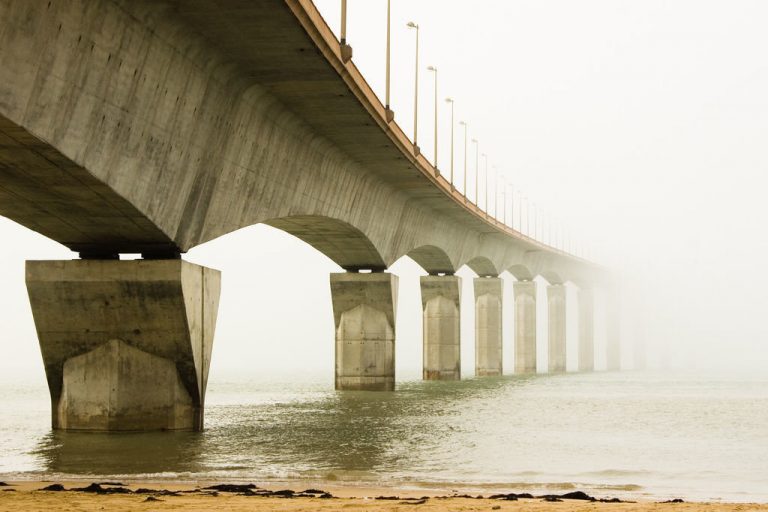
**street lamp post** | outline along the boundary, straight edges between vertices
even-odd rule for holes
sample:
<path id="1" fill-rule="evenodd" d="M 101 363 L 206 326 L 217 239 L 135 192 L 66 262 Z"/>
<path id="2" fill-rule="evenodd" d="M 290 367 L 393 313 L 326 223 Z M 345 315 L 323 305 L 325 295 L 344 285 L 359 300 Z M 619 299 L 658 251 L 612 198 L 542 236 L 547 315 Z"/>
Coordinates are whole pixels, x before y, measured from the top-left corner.
<path id="1" fill-rule="evenodd" d="M 524 196 L 523 199 L 525 203 L 526 207 L 525 208 L 525 219 L 526 228 L 525 233 L 527 237 L 530 237 L 530 206 L 529 201 L 527 196 Z"/>
<path id="2" fill-rule="evenodd" d="M 489 215 L 488 192 L 488 159 L 487 154 L 483 153 L 482 156 L 484 159 L 485 184 L 485 207 L 486 219 Z M 479 179 L 476 175 L 476 177 L 479 182 Z"/>
<path id="3" fill-rule="evenodd" d="M 514 199 L 514 194 L 515 192 L 513 183 L 510 183 L 509 186 L 511 188 L 510 201 L 510 225 L 513 230 L 515 229 L 514 224 L 515 217 L 514 216 L 514 208 L 515 204 Z"/>
<path id="4" fill-rule="evenodd" d="M 467 189 L 466 191 L 467 183 L 467 133 L 468 125 L 465 121 L 461 121 L 458 123 L 464 127 L 464 162 L 463 185 L 463 193 L 466 204 L 467 198 Z"/>
<path id="5" fill-rule="evenodd" d="M 438 168 L 438 72 L 437 67 L 433 66 L 428 66 L 428 70 L 434 72 L 434 165 L 437 172 L 439 173 Z"/>
<path id="6" fill-rule="evenodd" d="M 507 225 L 506 212 L 506 181 L 502 173 L 499 179 L 502 185 L 501 187 L 502 203 L 502 224 L 506 226 Z"/>
<path id="7" fill-rule="evenodd" d="M 450 153 L 451 151 L 450 160 L 450 180 L 452 189 L 454 185 L 454 126 L 455 128 L 454 119 L 454 100 L 448 96 L 445 101 L 451 105 L 451 140 Z M 438 157 L 435 157 L 436 162 Z"/>
<path id="8" fill-rule="evenodd" d="M 476 165 L 475 167 L 476 173 L 475 204 L 477 206 L 479 206 L 479 200 L 477 184 L 477 178 L 479 170 L 479 142 L 477 139 L 473 138 L 471 142 L 475 144 L 476 154 Z"/>
<path id="9" fill-rule="evenodd" d="M 390 107 L 390 80 L 391 76 L 390 72 L 391 36 L 390 34 L 391 30 L 391 0 L 387 0 L 387 12 L 386 35 L 386 63 L 385 86 L 385 115 L 388 122 L 394 121 L 394 113 Z"/>
<path id="10" fill-rule="evenodd" d="M 341 18 L 340 41 L 340 54 L 344 63 L 348 62 L 352 57 L 352 50 L 351 46 L 347 44 L 346 38 L 347 30 L 347 0 L 341 0 Z"/>
<path id="11" fill-rule="evenodd" d="M 418 90 L 419 68 L 419 25 L 413 22 L 407 22 L 407 28 L 415 29 L 416 33 L 415 62 L 415 76 L 414 99 L 414 130 L 413 143 L 415 156 L 420 153 L 417 141 L 418 115 Z"/>
<path id="12" fill-rule="evenodd" d="M 499 177 L 498 168 L 494 165 L 494 218 L 498 223 L 498 185 Z"/>

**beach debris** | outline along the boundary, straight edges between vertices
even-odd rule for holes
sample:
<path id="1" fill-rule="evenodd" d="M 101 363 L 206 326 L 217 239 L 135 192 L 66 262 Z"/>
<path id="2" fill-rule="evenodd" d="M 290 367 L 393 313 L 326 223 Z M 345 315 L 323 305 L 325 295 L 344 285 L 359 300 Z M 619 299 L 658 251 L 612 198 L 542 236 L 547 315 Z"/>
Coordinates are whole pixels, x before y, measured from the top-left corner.
<path id="1" fill-rule="evenodd" d="M 377 500 L 398 500 L 402 499 L 398 496 L 378 496 L 373 499 Z"/>
<path id="2" fill-rule="evenodd" d="M 98 485 L 105 486 L 116 486 L 123 487 L 126 485 L 125 484 L 117 482 L 99 482 Z"/>
<path id="3" fill-rule="evenodd" d="M 239 493 L 243 493 L 247 491 L 251 491 L 258 488 L 255 484 L 249 483 L 251 484 L 221 484 L 209 486 L 204 488 L 206 490 L 211 490 L 223 492 Z"/>
<path id="4" fill-rule="evenodd" d="M 160 502 L 165 500 L 162 500 L 153 496 L 148 496 L 142 501 L 145 502 Z"/>
<path id="5" fill-rule="evenodd" d="M 0 481 L 0 487 L 4 487 L 9 486 L 9 484 L 5 482 Z"/>
<path id="6" fill-rule="evenodd" d="M 500 505 L 496 505 L 492 507 L 492 510 L 497 510 L 501 509 L 501 506 Z"/>
<path id="7" fill-rule="evenodd" d="M 16 489 L 3 489 L 4 492 L 16 492 Z"/>
<path id="8" fill-rule="evenodd" d="M 606 503 L 632 503 L 630 502 L 624 501 L 618 498 L 596 498 L 581 491 L 575 491 L 559 495 L 547 495 L 537 496 L 536 498 L 549 502 L 556 502 L 566 500 L 576 500 Z"/>
<path id="9" fill-rule="evenodd" d="M 312 495 L 321 494 L 327 494 L 326 492 L 321 490 L 315 489 L 307 489 L 301 492 L 303 493 L 300 494 L 307 494 Z"/>
<path id="10" fill-rule="evenodd" d="M 293 498 L 296 493 L 291 490 L 288 489 L 284 490 L 272 491 L 271 494 L 272 496 L 276 497 Z"/>
<path id="11" fill-rule="evenodd" d="M 81 492 L 100 494 L 124 494 L 133 493 L 130 489 L 120 486 L 103 487 L 97 483 L 93 483 L 88 486 L 83 488 L 75 488 L 71 489 L 72 491 Z"/>
<path id="12" fill-rule="evenodd" d="M 189 491 L 173 491 L 162 489 L 140 488 L 134 491 L 135 494 L 149 494 L 163 496 L 179 496 L 183 493 L 194 492 L 199 492 L 199 490 Z"/>
<path id="13" fill-rule="evenodd" d="M 51 484 L 39 490 L 41 491 L 66 491 L 65 487 L 61 484 L 56 483 L 58 484 Z"/>
<path id="14" fill-rule="evenodd" d="M 684 503 L 684 500 L 679 498 L 674 498 L 676 499 L 672 499 L 665 501 L 659 503 Z"/>
<path id="15" fill-rule="evenodd" d="M 412 505 L 418 505 L 425 504 L 428 500 L 424 498 L 419 499 L 413 498 L 407 498 L 402 501 L 399 502 L 399 504 Z"/>
<path id="16" fill-rule="evenodd" d="M 518 496 L 514 493 L 509 493 L 505 494 L 495 494 L 490 496 L 489 499 L 496 500 L 501 500 L 516 501 L 518 500 Z"/>

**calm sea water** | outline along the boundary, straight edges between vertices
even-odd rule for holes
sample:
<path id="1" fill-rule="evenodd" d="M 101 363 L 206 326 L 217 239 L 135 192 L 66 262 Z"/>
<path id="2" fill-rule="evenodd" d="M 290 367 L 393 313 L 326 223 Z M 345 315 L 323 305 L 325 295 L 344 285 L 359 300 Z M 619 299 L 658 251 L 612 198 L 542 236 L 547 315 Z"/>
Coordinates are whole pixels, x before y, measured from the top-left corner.
<path id="1" fill-rule="evenodd" d="M 0 384 L 0 479 L 56 479 L 93 477 L 210 479 L 264 482 L 289 479 L 328 480 L 365 484 L 474 490 L 503 489 L 521 491 L 582 489 L 601 496 L 672 497 L 768 502 L 768 377 L 751 375 L 675 374 L 629 372 L 473 379 L 455 383 L 400 382 L 396 393 L 334 392 L 324 378 L 296 383 L 282 379 L 211 382 L 207 397 L 205 433 L 119 434 L 79 434 L 52 432 L 49 427 L 49 402 L 45 384 Z"/>

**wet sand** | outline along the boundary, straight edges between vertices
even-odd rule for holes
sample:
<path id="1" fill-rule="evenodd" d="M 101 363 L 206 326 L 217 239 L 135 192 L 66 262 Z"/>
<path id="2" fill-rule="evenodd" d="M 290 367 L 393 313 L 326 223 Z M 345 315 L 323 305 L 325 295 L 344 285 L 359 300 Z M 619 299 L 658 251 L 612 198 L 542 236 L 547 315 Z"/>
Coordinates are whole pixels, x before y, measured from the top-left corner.
<path id="1" fill-rule="evenodd" d="M 123 491 L 103 493 L 75 491 L 45 491 L 39 490 L 54 483 L 60 483 L 67 489 L 88 487 L 90 482 L 6 482 L 11 485 L 0 487 L 0 512 L 22 510 L 27 512 L 56 510 L 85 512 L 106 510 L 113 511 L 145 510 L 150 511 L 174 510 L 195 511 L 224 510 L 237 512 L 242 511 L 332 511 L 339 510 L 380 512 L 417 510 L 422 511 L 475 511 L 488 510 L 541 512 L 548 511 L 620 511 L 629 512 L 662 511 L 740 511 L 768 511 L 768 504 L 686 503 L 627 502 L 621 503 L 609 503 L 567 499 L 551 503 L 540 498 L 529 499 L 523 498 L 513 501 L 502 499 L 451 497 L 451 493 L 442 493 L 407 490 L 395 493 L 392 488 L 327 486 L 313 490 L 314 496 L 302 495 L 290 498 L 268 494 L 280 489 L 273 487 L 248 489 L 246 494 L 205 489 L 212 483 L 182 484 L 167 482 L 124 482 Z M 100 489 L 107 490 L 118 487 L 104 484 Z M 320 497 L 319 491 L 324 491 L 334 497 Z M 136 493 L 141 488 L 157 491 Z M 301 493 L 305 488 L 294 488 L 296 493 Z M 389 499 L 376 499 L 383 496 Z"/>

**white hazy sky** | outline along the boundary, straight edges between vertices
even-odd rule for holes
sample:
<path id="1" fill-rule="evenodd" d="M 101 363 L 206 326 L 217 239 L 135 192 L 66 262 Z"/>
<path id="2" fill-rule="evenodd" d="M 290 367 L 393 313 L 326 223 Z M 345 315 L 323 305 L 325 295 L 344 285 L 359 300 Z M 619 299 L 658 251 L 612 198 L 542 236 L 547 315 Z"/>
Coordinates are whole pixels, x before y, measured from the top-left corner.
<path id="1" fill-rule="evenodd" d="M 430 64 L 439 67 L 439 164 L 445 169 L 449 160 L 449 109 L 442 98 L 456 98 L 456 120 L 466 120 L 490 161 L 543 210 L 561 220 L 603 260 L 617 266 L 625 277 L 624 323 L 625 362 L 631 365 L 630 343 L 644 336 L 651 364 L 700 367 L 717 365 L 766 367 L 768 279 L 761 271 L 768 244 L 766 194 L 768 159 L 764 139 L 768 133 L 768 30 L 768 3 L 760 0 L 481 0 L 392 0 L 392 106 L 401 125 L 411 134 L 413 120 L 414 32 L 405 27 L 410 19 L 421 25 L 421 69 L 419 143 L 426 156 L 433 158 L 433 76 L 424 69 Z M 212 380 L 236 372 L 320 373 L 333 380 L 333 333 L 328 273 L 340 269 L 325 257 L 291 236 L 264 226 L 254 226 L 193 249 L 185 259 L 223 270 L 224 285 L 211 376 Z M 73 258 L 70 251 L 5 219 L 0 219 L 0 320 L 2 327 L 0 373 L 22 373 L 42 380 L 42 366 L 23 281 L 23 260 Z M 385 0 L 349 0 L 348 42 L 354 47 L 354 60 L 381 98 L 384 92 Z M 397 359 L 399 378 L 418 375 L 421 362 L 418 267 L 405 257 L 392 270 L 401 275 Z M 471 279 L 466 279 L 462 316 L 464 373 L 471 376 L 473 364 Z M 340 0 L 315 0 L 328 22 L 338 34 Z M 543 284 L 539 288 L 539 357 L 547 354 Z M 568 345 L 575 354 L 575 292 L 570 289 Z M 463 169 L 463 139 L 457 126 L 456 171 L 460 183 Z M 506 368 L 511 368 L 511 325 L 505 325 Z M 474 151 L 470 148 L 470 171 L 474 171 Z"/>

